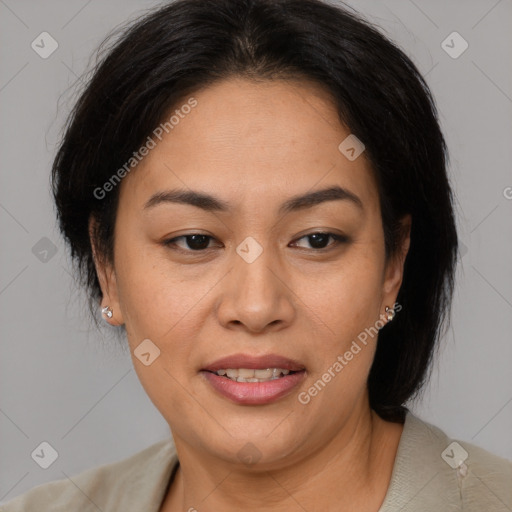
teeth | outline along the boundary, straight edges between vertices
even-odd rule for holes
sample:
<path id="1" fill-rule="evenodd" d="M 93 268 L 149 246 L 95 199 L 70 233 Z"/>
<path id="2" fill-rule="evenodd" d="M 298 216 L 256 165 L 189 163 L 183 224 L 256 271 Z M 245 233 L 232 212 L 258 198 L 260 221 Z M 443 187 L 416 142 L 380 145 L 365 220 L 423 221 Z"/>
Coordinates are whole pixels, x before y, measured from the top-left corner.
<path id="1" fill-rule="evenodd" d="M 236 380 L 239 375 L 238 374 L 238 370 L 234 369 L 227 369 L 226 372 L 227 377 L 232 379 L 235 380 Z"/>
<path id="2" fill-rule="evenodd" d="M 237 377 L 240 378 L 249 379 L 254 378 L 255 374 L 255 371 L 251 369 L 245 369 L 241 368 L 243 369 L 238 369 L 238 373 Z"/>
<path id="3" fill-rule="evenodd" d="M 256 369 L 258 370 L 254 370 L 254 374 L 255 378 L 261 379 L 265 379 L 269 378 L 273 376 L 273 370 L 271 369 L 262 369 L 264 370 Z"/>
<path id="4" fill-rule="evenodd" d="M 257 369 L 248 369 L 242 368 L 240 369 L 222 369 L 215 372 L 218 376 L 225 376 L 230 379 L 239 382 L 265 382 L 277 379 L 287 375 L 291 372 L 286 369 L 277 368 Z"/>

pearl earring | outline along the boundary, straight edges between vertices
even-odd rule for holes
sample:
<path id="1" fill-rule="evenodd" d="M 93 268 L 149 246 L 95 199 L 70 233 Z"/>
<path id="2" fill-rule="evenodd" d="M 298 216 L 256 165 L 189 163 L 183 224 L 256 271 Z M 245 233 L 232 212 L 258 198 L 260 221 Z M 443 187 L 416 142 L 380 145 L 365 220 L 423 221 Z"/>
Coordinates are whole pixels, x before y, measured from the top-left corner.
<path id="1" fill-rule="evenodd" d="M 388 322 L 392 321 L 394 319 L 395 315 L 395 311 L 393 308 L 389 308 L 387 305 L 385 308 L 386 318 Z"/>
<path id="2" fill-rule="evenodd" d="M 109 319 L 113 317 L 113 309 L 108 306 L 106 306 L 101 309 L 101 311 L 102 315 L 106 318 L 110 318 Z"/>

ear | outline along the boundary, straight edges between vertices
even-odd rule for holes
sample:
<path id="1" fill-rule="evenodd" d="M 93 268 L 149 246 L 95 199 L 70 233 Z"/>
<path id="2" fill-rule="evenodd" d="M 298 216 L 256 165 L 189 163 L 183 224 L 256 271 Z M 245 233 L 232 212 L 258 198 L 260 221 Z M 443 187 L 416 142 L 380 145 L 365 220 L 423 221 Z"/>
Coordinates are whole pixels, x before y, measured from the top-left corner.
<path id="1" fill-rule="evenodd" d="M 97 221 L 92 215 L 89 220 L 89 237 L 95 266 L 102 293 L 101 309 L 107 306 L 112 309 L 113 315 L 110 319 L 103 315 L 103 319 L 113 326 L 118 326 L 124 323 L 119 301 L 116 276 L 113 264 L 107 261 L 106 257 L 98 250 L 97 237 Z"/>
<path id="2" fill-rule="evenodd" d="M 395 254 L 389 258 L 386 266 L 383 287 L 383 306 L 392 307 L 395 303 L 403 278 L 403 273 L 405 261 L 409 250 L 410 244 L 411 220 L 411 215 L 408 214 L 400 219 L 401 229 L 401 234 L 399 247 Z"/>

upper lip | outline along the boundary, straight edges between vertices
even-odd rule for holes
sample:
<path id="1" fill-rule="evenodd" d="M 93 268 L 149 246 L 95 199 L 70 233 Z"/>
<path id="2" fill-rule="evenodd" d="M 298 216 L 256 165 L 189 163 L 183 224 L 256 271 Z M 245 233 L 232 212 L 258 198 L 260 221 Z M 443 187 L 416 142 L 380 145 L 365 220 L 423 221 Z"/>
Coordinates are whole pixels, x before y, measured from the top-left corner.
<path id="1" fill-rule="evenodd" d="M 236 354 L 216 360 L 204 367 L 203 370 L 214 372 L 223 369 L 258 369 L 277 368 L 286 369 L 290 371 L 301 371 L 305 369 L 303 365 L 293 360 L 280 355 L 272 354 L 258 356 L 254 356 L 246 354 Z"/>

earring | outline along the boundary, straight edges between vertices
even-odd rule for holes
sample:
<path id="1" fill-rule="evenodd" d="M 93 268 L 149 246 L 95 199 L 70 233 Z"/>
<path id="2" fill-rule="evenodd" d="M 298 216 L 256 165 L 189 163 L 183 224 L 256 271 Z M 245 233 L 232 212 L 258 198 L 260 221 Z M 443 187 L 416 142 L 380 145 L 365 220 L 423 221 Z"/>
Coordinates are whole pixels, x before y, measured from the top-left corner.
<path id="1" fill-rule="evenodd" d="M 106 306 L 101 309 L 101 311 L 102 315 L 107 318 L 109 318 L 109 319 L 113 317 L 113 309 L 108 306 Z"/>
<path id="2" fill-rule="evenodd" d="M 388 322 L 390 322 L 394 319 L 395 315 L 395 311 L 393 308 L 389 308 L 387 305 L 385 308 L 386 318 Z"/>

